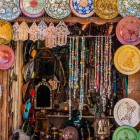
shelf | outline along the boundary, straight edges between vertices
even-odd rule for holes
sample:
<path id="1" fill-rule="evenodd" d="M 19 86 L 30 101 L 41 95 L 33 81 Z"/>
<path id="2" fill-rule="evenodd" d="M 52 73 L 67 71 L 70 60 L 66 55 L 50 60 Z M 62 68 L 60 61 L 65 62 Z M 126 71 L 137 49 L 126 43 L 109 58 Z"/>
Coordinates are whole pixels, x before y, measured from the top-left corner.
<path id="1" fill-rule="evenodd" d="M 66 115 L 47 115 L 47 117 L 54 118 L 68 118 L 70 116 Z M 94 116 L 82 116 L 82 118 L 88 118 L 91 119 L 96 117 Z M 111 118 L 110 119 L 115 117 L 111 116 L 107 116 L 107 118 Z"/>
<path id="2" fill-rule="evenodd" d="M 118 22 L 123 18 L 120 16 L 116 17 L 112 19 L 103 19 L 99 17 L 91 17 L 85 18 L 75 17 L 70 15 L 70 16 L 67 17 L 62 20 L 65 22 L 72 23 L 77 23 L 77 22 L 81 24 L 85 24 L 94 23 L 98 25 L 102 25 L 108 22 L 113 23 Z M 55 23 L 57 23 L 61 20 L 63 19 L 55 19 L 54 19 L 50 17 L 46 16 L 47 17 L 33 18 L 23 17 L 19 17 L 15 20 L 11 21 L 12 22 L 18 21 L 19 22 L 26 21 L 28 23 L 32 23 L 34 21 L 38 23 L 42 20 L 43 20 L 47 23 L 50 23 L 51 21 Z"/>

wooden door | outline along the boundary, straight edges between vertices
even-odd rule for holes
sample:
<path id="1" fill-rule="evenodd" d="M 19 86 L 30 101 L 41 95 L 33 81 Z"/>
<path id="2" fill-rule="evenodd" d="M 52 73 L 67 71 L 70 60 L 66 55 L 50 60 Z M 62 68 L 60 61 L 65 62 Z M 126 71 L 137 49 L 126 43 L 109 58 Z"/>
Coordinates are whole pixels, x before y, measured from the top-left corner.
<path id="1" fill-rule="evenodd" d="M 0 85 L 2 85 L 2 95 L 0 101 L 0 140 L 8 140 L 8 117 L 7 112 L 8 96 L 8 71 L 0 71 Z"/>
<path id="2" fill-rule="evenodd" d="M 128 84 L 129 90 L 128 88 L 129 92 L 129 97 L 137 101 L 139 104 L 140 106 L 140 71 L 135 74 L 129 76 L 128 79 Z M 137 127 L 138 131 L 140 128 L 140 122 L 139 125 Z"/>

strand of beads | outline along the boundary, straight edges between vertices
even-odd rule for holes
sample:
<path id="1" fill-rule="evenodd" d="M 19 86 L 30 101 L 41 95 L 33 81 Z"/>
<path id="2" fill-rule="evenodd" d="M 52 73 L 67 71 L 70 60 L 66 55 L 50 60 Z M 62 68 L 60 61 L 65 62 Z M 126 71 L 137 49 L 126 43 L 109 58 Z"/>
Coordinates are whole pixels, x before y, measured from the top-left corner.
<path id="1" fill-rule="evenodd" d="M 112 50 L 111 52 L 112 48 L 112 39 L 110 36 L 109 40 L 109 44 L 108 57 L 108 93 L 107 91 L 108 95 L 108 98 L 110 98 L 111 92 L 111 83 L 112 85 L 111 80 L 111 66 L 112 54 Z"/>
<path id="2" fill-rule="evenodd" d="M 76 98 L 76 93 L 79 86 L 78 85 L 78 71 L 79 73 L 78 64 L 79 66 L 78 61 L 79 61 L 78 58 L 79 57 L 78 54 L 79 38 L 77 37 L 76 38 L 75 54 L 75 58 L 74 71 L 74 98 Z"/>
<path id="3" fill-rule="evenodd" d="M 103 75 L 103 53 L 104 55 L 103 48 L 103 37 L 101 38 L 101 42 L 100 49 L 101 53 L 100 66 L 100 95 L 104 94 L 103 93 L 103 85 L 104 81 L 102 80 L 104 80 Z"/>
<path id="4" fill-rule="evenodd" d="M 72 91 L 72 38 L 70 38 L 69 52 L 69 81 L 68 88 L 69 102 L 69 119 L 71 119 L 71 111 L 72 113 L 71 109 L 71 105 L 72 105 L 71 101 L 72 99 L 71 95 Z"/>
<path id="5" fill-rule="evenodd" d="M 82 43 L 81 50 L 81 54 L 80 69 L 80 95 L 79 110 L 80 114 L 79 118 L 81 119 L 82 117 L 83 105 L 84 91 L 84 71 L 85 63 L 84 65 L 85 53 L 85 39 L 86 38 L 82 37 Z"/>

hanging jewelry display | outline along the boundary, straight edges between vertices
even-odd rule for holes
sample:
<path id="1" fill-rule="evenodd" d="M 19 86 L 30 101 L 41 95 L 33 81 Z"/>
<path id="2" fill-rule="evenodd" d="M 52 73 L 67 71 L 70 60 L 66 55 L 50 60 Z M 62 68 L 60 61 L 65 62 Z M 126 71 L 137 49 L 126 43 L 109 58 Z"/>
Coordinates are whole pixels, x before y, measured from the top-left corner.
<path id="1" fill-rule="evenodd" d="M 19 30 L 18 32 L 19 26 L 18 22 L 15 22 L 13 26 L 13 32 L 14 30 L 13 39 L 15 41 L 19 41 Z"/>
<path id="2" fill-rule="evenodd" d="M 66 45 L 67 41 L 67 35 L 71 34 L 70 33 L 68 29 L 68 28 L 64 22 L 65 21 L 60 21 L 58 25 L 56 27 L 56 38 L 55 42 L 56 40 L 56 45 L 61 46 Z"/>
<path id="3" fill-rule="evenodd" d="M 9 21 L 16 19 L 21 13 L 21 11 L 19 5 L 19 0 L 1 0 L 0 3 L 0 19 L 6 20 Z"/>
<path id="4" fill-rule="evenodd" d="M 26 22 L 24 20 L 20 25 L 18 29 L 19 35 L 19 40 L 24 41 L 28 39 L 28 34 L 29 28 Z"/>
<path id="5" fill-rule="evenodd" d="M 38 27 L 34 21 L 29 30 L 29 39 L 33 41 L 39 40 L 38 39 Z"/>
<path id="6" fill-rule="evenodd" d="M 45 0 L 29 0 L 31 1 L 27 0 L 20 0 L 20 6 L 21 10 L 25 16 L 27 16 L 31 18 L 36 18 L 42 16 L 44 13 L 45 12 L 44 7 Z"/>
<path id="7" fill-rule="evenodd" d="M 72 90 L 72 74 L 71 76 L 72 72 L 72 38 L 70 38 L 69 52 L 69 81 L 68 88 L 69 102 L 69 119 L 71 119 L 71 104 L 72 106 L 71 102 L 72 96 L 71 98 Z"/>
<path id="8" fill-rule="evenodd" d="M 95 46 L 94 55 L 94 59 L 95 71 L 95 75 L 94 80 L 95 78 L 94 83 L 94 84 L 96 92 L 97 92 L 97 36 L 95 39 Z"/>
<path id="9" fill-rule="evenodd" d="M 71 12 L 69 4 L 69 1 L 67 0 L 46 0 L 45 9 L 47 14 L 51 17 L 57 19 L 62 19 L 68 16 Z"/>
<path id="10" fill-rule="evenodd" d="M 78 67 L 79 63 L 78 65 L 79 60 L 78 49 L 79 43 L 79 39 L 80 38 L 76 37 L 76 41 L 75 52 L 75 57 L 74 70 L 74 89 L 73 94 L 74 92 L 74 98 L 76 98 L 76 93 L 79 86 L 78 83 L 78 75 L 79 71 Z"/>
<path id="11" fill-rule="evenodd" d="M 85 63 L 84 65 L 85 55 L 85 39 L 86 38 L 82 37 L 82 43 L 81 50 L 81 54 L 80 69 L 80 97 L 79 110 L 80 114 L 79 118 L 81 119 L 83 110 L 83 105 L 84 91 L 84 76 L 85 70 L 84 72 Z"/>
<path id="12" fill-rule="evenodd" d="M 46 23 L 42 20 L 38 25 L 38 39 L 43 41 L 43 39 L 44 41 L 47 35 L 46 33 L 47 31 L 47 27 Z"/>
<path id="13" fill-rule="evenodd" d="M 45 43 L 46 47 L 51 48 L 55 47 L 56 46 L 55 41 L 56 43 L 55 39 L 56 41 L 56 29 L 53 23 L 51 22 L 49 25 L 49 26 L 46 33 L 47 36 L 46 37 Z"/>

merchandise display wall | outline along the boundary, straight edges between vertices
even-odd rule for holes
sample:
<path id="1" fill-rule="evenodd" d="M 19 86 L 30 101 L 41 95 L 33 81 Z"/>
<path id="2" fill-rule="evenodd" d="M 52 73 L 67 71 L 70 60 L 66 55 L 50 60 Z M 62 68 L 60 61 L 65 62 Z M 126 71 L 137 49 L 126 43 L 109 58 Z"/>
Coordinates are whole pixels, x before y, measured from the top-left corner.
<path id="1" fill-rule="evenodd" d="M 140 140 L 140 96 L 139 91 L 140 49 L 139 51 L 140 40 L 139 36 L 140 30 L 140 17 L 139 15 L 140 3 L 136 0 L 132 3 L 127 1 L 117 0 L 104 1 L 102 0 L 72 0 L 68 1 L 54 0 L 33 0 L 29 1 L 25 0 L 9 1 L 8 0 L 0 2 L 0 73 L 1 77 L 0 88 L 0 128 L 5 128 L 0 130 L 0 140 L 22 140 L 26 139 L 37 140 L 96 140 L 100 139 L 105 140 Z M 9 10 L 6 12 L 7 7 Z"/>

